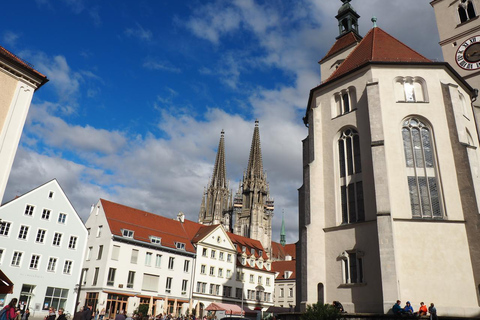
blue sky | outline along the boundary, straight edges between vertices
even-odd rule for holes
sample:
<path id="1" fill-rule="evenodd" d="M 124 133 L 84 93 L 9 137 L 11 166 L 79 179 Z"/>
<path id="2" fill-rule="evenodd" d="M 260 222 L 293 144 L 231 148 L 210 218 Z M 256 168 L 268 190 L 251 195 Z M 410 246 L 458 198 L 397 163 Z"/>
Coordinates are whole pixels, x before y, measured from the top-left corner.
<path id="1" fill-rule="evenodd" d="M 102 198 L 174 218 L 182 210 L 189 219 L 197 220 L 203 190 L 211 175 L 221 129 L 225 129 L 227 174 L 234 192 L 246 166 L 255 119 L 259 119 L 263 158 L 275 204 L 273 239 L 278 241 L 283 210 L 287 221 L 287 242 L 297 241 L 297 190 L 302 184 L 301 140 L 308 134 L 302 122 L 310 89 L 320 83 L 318 62 L 333 44 L 338 33 L 336 14 L 342 2 L 338 0 L 307 0 L 155 1 L 31 0 L 20 6 L 12 1 L 4 3 L 0 15 L 0 44 L 32 64 L 51 80 L 36 92 L 24 130 L 3 201 L 7 201 L 56 177 L 83 220 L 88 217 L 90 206 Z M 352 4 L 360 15 L 360 31 L 363 36 L 371 26 L 370 17 L 376 16 L 380 27 L 429 58 L 441 60 L 436 23 L 429 1 L 409 0 L 353 0 Z"/>

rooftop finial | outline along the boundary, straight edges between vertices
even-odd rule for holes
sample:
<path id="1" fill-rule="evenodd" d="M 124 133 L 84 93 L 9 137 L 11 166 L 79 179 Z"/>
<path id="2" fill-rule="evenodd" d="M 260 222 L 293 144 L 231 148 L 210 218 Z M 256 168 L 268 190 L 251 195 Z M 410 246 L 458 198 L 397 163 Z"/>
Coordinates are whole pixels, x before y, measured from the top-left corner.
<path id="1" fill-rule="evenodd" d="M 377 26 L 377 19 L 374 15 L 371 20 L 373 24 L 373 28 L 376 28 Z"/>
<path id="2" fill-rule="evenodd" d="M 221 135 L 223 137 L 225 133 L 223 129 L 222 128 Z"/>
<path id="3" fill-rule="evenodd" d="M 340 0 L 344 3 L 348 3 L 352 1 L 351 0 Z"/>
<path id="4" fill-rule="evenodd" d="M 258 127 L 259 122 L 257 118 L 255 121 L 255 126 Z"/>

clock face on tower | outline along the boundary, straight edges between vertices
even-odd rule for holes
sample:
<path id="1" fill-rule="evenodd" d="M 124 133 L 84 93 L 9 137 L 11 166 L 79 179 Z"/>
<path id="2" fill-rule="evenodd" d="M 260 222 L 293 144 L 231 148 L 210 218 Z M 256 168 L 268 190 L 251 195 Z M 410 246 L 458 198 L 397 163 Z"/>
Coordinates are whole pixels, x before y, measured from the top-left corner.
<path id="1" fill-rule="evenodd" d="M 475 36 L 468 39 L 463 43 L 459 47 L 456 53 L 455 59 L 459 67 L 465 70 L 475 70 L 480 69 L 480 36 Z"/>

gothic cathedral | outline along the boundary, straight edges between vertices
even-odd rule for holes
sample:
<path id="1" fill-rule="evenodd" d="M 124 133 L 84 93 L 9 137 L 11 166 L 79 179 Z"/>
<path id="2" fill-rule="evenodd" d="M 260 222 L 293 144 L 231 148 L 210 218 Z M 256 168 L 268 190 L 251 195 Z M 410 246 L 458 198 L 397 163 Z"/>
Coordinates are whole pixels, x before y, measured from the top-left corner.
<path id="1" fill-rule="evenodd" d="M 247 169 L 244 174 L 233 200 L 226 176 L 224 131 L 222 131 L 213 172 L 212 178 L 203 196 L 199 216 L 199 223 L 206 225 L 222 224 L 230 232 L 260 241 L 269 257 L 271 253 L 272 222 L 274 207 L 274 201 L 270 197 L 269 187 L 263 167 L 258 121 L 256 119 Z"/>

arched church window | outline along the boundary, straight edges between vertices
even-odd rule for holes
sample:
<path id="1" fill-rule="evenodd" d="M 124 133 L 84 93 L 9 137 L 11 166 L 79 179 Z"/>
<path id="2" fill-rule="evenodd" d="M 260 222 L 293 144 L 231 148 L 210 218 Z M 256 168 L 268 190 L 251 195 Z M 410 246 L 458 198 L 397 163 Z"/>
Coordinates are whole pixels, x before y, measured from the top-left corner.
<path id="1" fill-rule="evenodd" d="M 339 116 L 350 112 L 355 109 L 356 99 L 356 91 L 354 87 L 348 87 L 348 88 L 334 94 L 334 106 L 332 109 L 332 117 Z"/>
<path id="2" fill-rule="evenodd" d="M 360 144 L 358 132 L 352 128 L 347 128 L 342 132 L 338 141 L 340 186 L 342 220 L 342 224 L 352 223 L 360 221 L 364 221 L 364 210 L 363 187 L 361 174 L 362 170 L 360 152 Z"/>
<path id="3" fill-rule="evenodd" d="M 395 94 L 397 102 L 428 102 L 428 96 L 425 79 L 418 77 L 399 77 L 395 78 Z"/>
<path id="4" fill-rule="evenodd" d="M 437 177 L 435 148 L 431 128 L 417 118 L 410 118 L 404 121 L 402 129 L 402 134 L 407 173 L 407 177 L 410 199 L 412 215 L 415 218 L 442 218 L 441 196 L 439 182 Z"/>
<path id="5" fill-rule="evenodd" d="M 467 21 L 476 17 L 476 12 L 472 1 L 470 0 L 460 0 L 460 2 L 458 6 L 458 11 L 460 22 L 461 23 L 463 23 Z"/>

